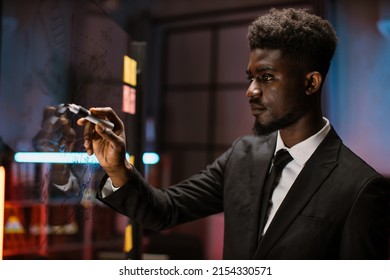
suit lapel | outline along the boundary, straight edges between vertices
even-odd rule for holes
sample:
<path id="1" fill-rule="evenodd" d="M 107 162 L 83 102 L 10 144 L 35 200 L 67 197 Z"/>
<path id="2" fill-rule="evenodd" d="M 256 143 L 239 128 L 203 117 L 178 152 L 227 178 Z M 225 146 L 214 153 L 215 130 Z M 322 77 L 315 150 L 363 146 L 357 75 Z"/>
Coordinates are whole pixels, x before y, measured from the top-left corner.
<path id="1" fill-rule="evenodd" d="M 275 148 L 276 144 L 276 132 L 270 136 L 266 138 L 261 138 L 266 141 L 260 143 L 259 147 L 255 151 L 254 157 L 253 159 L 251 169 L 251 184 L 252 200 L 249 219 L 250 219 L 250 230 L 249 235 L 251 247 L 250 248 L 250 255 L 253 255 L 257 247 L 258 241 L 259 232 L 260 210 L 260 206 L 261 196 L 263 188 L 264 183 Z"/>
<path id="2" fill-rule="evenodd" d="M 332 128 L 324 140 L 310 158 L 302 170 L 283 201 L 275 215 L 267 231 L 263 237 L 254 255 L 255 259 L 264 259 L 268 253 L 309 201 L 314 194 L 337 165 L 337 156 L 341 143 L 340 139 Z"/>

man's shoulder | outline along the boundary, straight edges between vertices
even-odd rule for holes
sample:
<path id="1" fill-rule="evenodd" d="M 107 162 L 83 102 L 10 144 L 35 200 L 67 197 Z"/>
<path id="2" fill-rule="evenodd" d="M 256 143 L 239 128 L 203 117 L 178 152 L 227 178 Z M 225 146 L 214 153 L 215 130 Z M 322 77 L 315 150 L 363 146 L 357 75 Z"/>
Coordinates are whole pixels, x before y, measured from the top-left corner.
<path id="1" fill-rule="evenodd" d="M 378 177 L 382 177 L 382 175 L 377 172 L 374 168 L 361 157 L 350 149 L 350 148 L 343 144 L 342 144 L 340 149 L 338 162 L 341 168 L 349 169 L 357 177 L 363 176 Z"/>
<path id="2" fill-rule="evenodd" d="M 272 154 L 275 148 L 276 144 L 277 133 L 275 133 L 265 136 L 245 135 L 240 137 L 235 140 L 231 146 L 220 158 L 225 159 L 234 159 L 234 163 L 235 162 L 240 159 L 248 161 L 252 159 L 260 157 L 263 155 Z"/>
<path id="3" fill-rule="evenodd" d="M 264 145 L 268 145 L 272 146 L 276 144 L 277 132 L 264 136 L 246 135 L 239 138 L 234 142 L 233 146 L 242 148 L 251 149 L 255 149 L 259 147 Z"/>
<path id="4" fill-rule="evenodd" d="M 348 177 L 354 177 L 358 178 L 365 177 L 380 177 L 381 175 L 369 164 L 357 154 L 345 145 L 334 129 L 332 128 L 324 140 L 321 144 L 319 148 L 320 152 L 318 156 L 326 158 L 328 161 L 332 162 L 333 160 L 337 161 L 337 166 L 338 170 L 348 175 Z"/>

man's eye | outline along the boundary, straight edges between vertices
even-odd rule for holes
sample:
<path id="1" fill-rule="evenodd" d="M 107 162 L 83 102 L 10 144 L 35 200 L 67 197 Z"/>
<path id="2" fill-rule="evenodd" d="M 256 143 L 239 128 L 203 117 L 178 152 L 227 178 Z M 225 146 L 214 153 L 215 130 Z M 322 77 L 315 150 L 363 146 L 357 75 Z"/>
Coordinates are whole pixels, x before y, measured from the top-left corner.
<path id="1" fill-rule="evenodd" d="M 266 81 L 270 81 L 274 79 L 274 76 L 269 74 L 262 74 L 264 75 L 260 75 L 255 77 L 251 76 L 247 76 L 247 79 L 249 83 L 251 83 L 255 80 L 259 81 L 257 82 Z"/>
<path id="2" fill-rule="evenodd" d="M 273 75 L 265 74 L 263 75 L 261 75 L 261 80 L 266 81 L 270 81 L 274 78 Z"/>
<path id="3" fill-rule="evenodd" d="M 249 83 L 252 83 L 254 79 L 255 78 L 251 76 L 247 76 L 247 79 Z"/>

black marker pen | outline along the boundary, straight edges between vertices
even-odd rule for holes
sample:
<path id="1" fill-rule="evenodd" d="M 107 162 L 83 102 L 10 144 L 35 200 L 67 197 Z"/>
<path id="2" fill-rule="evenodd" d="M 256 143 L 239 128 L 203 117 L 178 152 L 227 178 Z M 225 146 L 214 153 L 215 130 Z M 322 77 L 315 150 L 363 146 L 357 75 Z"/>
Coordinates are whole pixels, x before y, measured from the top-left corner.
<path id="1" fill-rule="evenodd" d="M 112 129 L 114 128 L 114 124 L 111 122 L 107 120 L 101 119 L 95 116 L 91 115 L 90 111 L 83 107 L 75 104 L 67 104 L 66 106 L 68 107 L 71 112 L 80 116 L 95 124 L 99 123 L 103 123 L 105 125 L 109 128 Z"/>

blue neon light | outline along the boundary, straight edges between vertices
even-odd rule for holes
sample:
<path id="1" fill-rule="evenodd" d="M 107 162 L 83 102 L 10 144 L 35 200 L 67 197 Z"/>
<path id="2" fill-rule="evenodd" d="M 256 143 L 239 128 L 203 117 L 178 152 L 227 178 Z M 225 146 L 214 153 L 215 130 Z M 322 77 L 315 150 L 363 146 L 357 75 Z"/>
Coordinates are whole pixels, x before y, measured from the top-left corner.
<path id="1" fill-rule="evenodd" d="M 144 153 L 142 159 L 144 164 L 150 164 L 148 165 L 157 164 L 159 162 L 160 158 L 158 154 L 157 153 L 149 152 L 148 153 Z"/>
<path id="2" fill-rule="evenodd" d="M 19 163 L 50 163 L 73 164 L 99 164 L 99 163 L 95 155 L 90 156 L 84 152 L 34 152 L 16 152 L 14 158 L 14 160 Z M 143 158 L 144 164 L 154 164 L 158 163 L 159 159 L 159 155 L 155 153 L 144 153 Z M 125 158 L 129 159 L 130 155 L 127 153 Z"/>
<path id="3" fill-rule="evenodd" d="M 19 163 L 51 163 L 74 164 L 97 164 L 99 163 L 97 159 L 94 155 L 90 156 L 86 153 L 76 152 L 66 152 L 68 153 L 60 152 L 17 152 L 14 157 L 15 161 Z"/>

